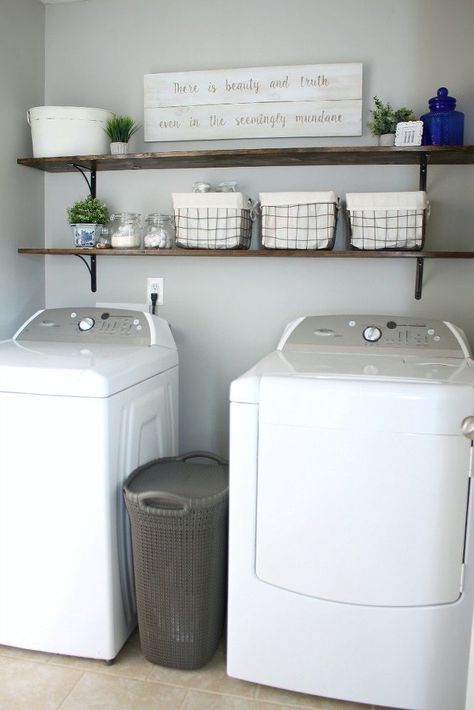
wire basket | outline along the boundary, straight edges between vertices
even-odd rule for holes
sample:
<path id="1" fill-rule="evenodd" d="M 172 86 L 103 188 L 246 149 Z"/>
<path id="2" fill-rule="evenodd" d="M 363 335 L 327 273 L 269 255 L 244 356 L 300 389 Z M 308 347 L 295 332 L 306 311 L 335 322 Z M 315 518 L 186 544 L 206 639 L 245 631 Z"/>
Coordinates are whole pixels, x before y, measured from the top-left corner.
<path id="1" fill-rule="evenodd" d="M 323 192 L 290 192 L 260 193 L 259 197 L 261 220 L 261 227 L 262 247 L 270 249 L 286 249 L 303 250 L 330 249 L 334 247 L 339 199 L 333 190 Z"/>
<path id="2" fill-rule="evenodd" d="M 206 207 L 181 207 L 174 210 L 176 229 L 176 245 L 185 248 L 218 249 L 248 249 L 250 245 L 252 222 L 250 210 L 224 207 L 218 208 Z"/>
<path id="3" fill-rule="evenodd" d="M 269 249 L 298 249 L 303 250 L 326 249 L 330 250 L 334 247 L 337 221 L 337 209 L 335 203 L 328 202 L 324 203 L 309 203 L 286 205 L 261 205 L 261 220 L 262 246 Z"/>
<path id="4" fill-rule="evenodd" d="M 175 457 L 155 460 L 136 469 L 128 478 L 122 491 L 130 518 L 139 631 L 142 652 L 148 661 L 172 668 L 193 669 L 203 666 L 214 655 L 223 631 L 226 597 L 227 520 L 228 508 L 228 463 L 211 453 L 198 451 Z M 189 459 L 210 458 L 212 463 L 190 463 Z"/>
<path id="5" fill-rule="evenodd" d="M 423 191 L 415 193 L 356 193 L 347 195 L 347 216 L 349 235 L 349 246 L 354 249 L 367 250 L 419 250 L 423 248 L 425 239 L 426 223 L 429 212 L 429 204 Z"/>
<path id="6" fill-rule="evenodd" d="M 172 193 L 176 230 L 176 245 L 185 248 L 214 249 L 246 249 L 250 247 L 253 212 L 254 206 L 249 197 L 239 192 L 215 192 L 195 193 Z"/>

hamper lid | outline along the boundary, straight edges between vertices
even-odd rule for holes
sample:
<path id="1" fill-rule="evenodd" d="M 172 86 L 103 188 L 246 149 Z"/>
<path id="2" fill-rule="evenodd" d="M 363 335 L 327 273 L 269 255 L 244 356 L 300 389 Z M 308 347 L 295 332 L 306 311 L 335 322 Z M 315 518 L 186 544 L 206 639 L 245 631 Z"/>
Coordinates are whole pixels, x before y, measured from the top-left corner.
<path id="1" fill-rule="evenodd" d="M 422 210 L 427 208 L 429 204 L 426 192 L 422 191 L 413 191 L 411 192 L 395 192 L 373 193 L 347 193 L 346 200 L 348 210 L 396 210 L 401 209 Z"/>
<path id="2" fill-rule="evenodd" d="M 337 193 L 334 191 L 322 191 L 314 192 L 302 191 L 300 192 L 265 192 L 259 194 L 259 200 L 262 206 L 289 206 L 301 204 L 322 203 L 332 203 L 337 204 L 339 200 Z"/>
<path id="3" fill-rule="evenodd" d="M 228 465 L 223 460 L 208 452 L 191 452 L 182 456 L 157 459 L 147 463 L 136 469 L 129 477 L 124 486 L 124 494 L 133 500 L 143 493 L 157 494 L 164 493 L 185 498 L 192 503 L 205 503 L 216 496 L 220 496 L 228 491 Z M 212 458 L 213 462 L 197 463 L 196 458 L 207 459 Z"/>
<path id="4" fill-rule="evenodd" d="M 248 209 L 251 202 L 248 196 L 239 192 L 210 192 L 206 193 L 172 193 L 173 206 L 175 209 L 184 208 L 225 208 Z"/>

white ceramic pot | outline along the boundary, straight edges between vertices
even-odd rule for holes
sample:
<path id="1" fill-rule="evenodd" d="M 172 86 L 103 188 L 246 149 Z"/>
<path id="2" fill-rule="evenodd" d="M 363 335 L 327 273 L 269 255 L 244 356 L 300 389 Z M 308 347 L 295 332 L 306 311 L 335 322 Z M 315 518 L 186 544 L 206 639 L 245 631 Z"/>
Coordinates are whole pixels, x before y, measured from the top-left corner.
<path id="1" fill-rule="evenodd" d="M 395 143 L 395 134 L 393 133 L 389 133 L 385 134 L 379 135 L 379 140 L 378 142 L 379 146 L 393 146 Z"/>
<path id="2" fill-rule="evenodd" d="M 122 154 L 127 154 L 128 152 L 128 142 L 112 142 L 110 145 L 110 150 L 111 154 L 115 155 Z"/>
<path id="3" fill-rule="evenodd" d="M 101 224 L 86 223 L 70 224 L 74 237 L 74 243 L 75 247 L 94 247 L 100 236 L 102 228 Z"/>

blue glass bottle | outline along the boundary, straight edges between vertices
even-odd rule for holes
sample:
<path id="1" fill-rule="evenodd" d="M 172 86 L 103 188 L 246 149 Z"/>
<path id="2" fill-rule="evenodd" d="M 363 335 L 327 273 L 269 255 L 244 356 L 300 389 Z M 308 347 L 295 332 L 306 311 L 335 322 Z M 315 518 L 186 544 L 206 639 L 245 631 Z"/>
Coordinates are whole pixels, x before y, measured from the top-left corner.
<path id="1" fill-rule="evenodd" d="M 456 104 L 456 99 L 448 94 L 448 88 L 442 87 L 437 90 L 437 96 L 430 99 L 428 103 L 430 111 L 422 115 L 421 119 L 423 123 L 423 145 L 463 145 L 464 121 L 464 113 L 455 110 Z"/>

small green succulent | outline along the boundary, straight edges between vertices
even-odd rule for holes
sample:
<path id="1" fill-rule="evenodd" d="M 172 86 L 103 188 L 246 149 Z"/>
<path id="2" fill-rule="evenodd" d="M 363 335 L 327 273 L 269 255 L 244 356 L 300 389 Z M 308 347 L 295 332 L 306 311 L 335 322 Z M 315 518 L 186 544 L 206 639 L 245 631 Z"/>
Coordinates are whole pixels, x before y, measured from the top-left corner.
<path id="1" fill-rule="evenodd" d="M 416 120 L 416 116 L 412 110 L 405 107 L 395 110 L 388 101 L 385 105 L 377 96 L 374 96 L 375 109 L 370 111 L 371 119 L 367 125 L 372 134 L 379 135 L 395 132 L 397 123 L 400 122 Z"/>
<path id="2" fill-rule="evenodd" d="M 77 201 L 69 208 L 67 208 L 68 219 L 70 224 L 77 224 L 81 223 L 92 224 L 106 224 L 109 220 L 109 212 L 107 206 L 98 199 L 88 195 L 85 199 Z"/>
<path id="3" fill-rule="evenodd" d="M 136 133 L 140 126 L 134 122 L 134 121 L 131 117 L 124 115 L 116 115 L 106 121 L 106 125 L 104 129 L 111 142 L 128 142 L 132 135 Z"/>

